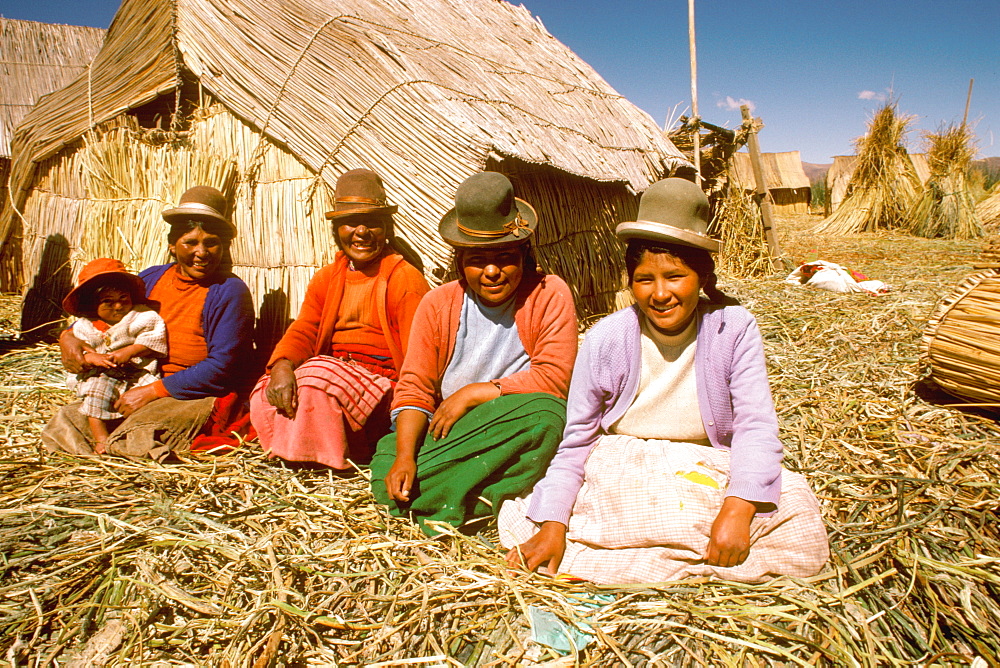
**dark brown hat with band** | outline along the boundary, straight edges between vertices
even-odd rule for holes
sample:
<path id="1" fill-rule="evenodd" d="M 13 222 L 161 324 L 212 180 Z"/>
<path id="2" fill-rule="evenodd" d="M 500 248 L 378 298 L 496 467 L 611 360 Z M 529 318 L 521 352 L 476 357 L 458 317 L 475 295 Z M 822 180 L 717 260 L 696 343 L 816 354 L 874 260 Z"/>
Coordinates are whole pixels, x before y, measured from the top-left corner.
<path id="1" fill-rule="evenodd" d="M 462 248 L 517 245 L 528 242 L 537 227 L 537 214 L 531 205 L 513 195 L 513 186 L 507 177 L 497 172 L 480 172 L 469 177 L 457 188 L 454 207 L 439 222 L 439 233 L 448 244 Z"/>
<path id="2" fill-rule="evenodd" d="M 195 220 L 211 223 L 221 223 L 229 229 L 235 238 L 237 232 L 236 228 L 226 215 L 227 205 L 225 197 L 222 192 L 212 186 L 194 186 L 183 193 L 177 207 L 163 211 L 162 216 L 166 222 L 172 225 L 183 223 L 189 220 Z"/>
<path id="3" fill-rule="evenodd" d="M 335 190 L 334 210 L 326 212 L 325 217 L 329 220 L 359 214 L 393 214 L 398 210 L 398 206 L 388 204 L 384 187 L 381 178 L 371 170 L 363 169 L 357 169 L 346 172 L 338 178 Z"/>

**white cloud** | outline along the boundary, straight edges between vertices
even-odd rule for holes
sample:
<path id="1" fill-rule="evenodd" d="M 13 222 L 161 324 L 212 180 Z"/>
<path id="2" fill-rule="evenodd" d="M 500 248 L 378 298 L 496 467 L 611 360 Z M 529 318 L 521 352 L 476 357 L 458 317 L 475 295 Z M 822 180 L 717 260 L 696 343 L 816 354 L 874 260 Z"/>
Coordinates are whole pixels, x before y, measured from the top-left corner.
<path id="1" fill-rule="evenodd" d="M 752 113 L 755 109 L 755 103 L 749 100 L 743 99 L 735 99 L 729 95 L 724 98 L 717 101 L 717 107 L 728 110 L 734 111 L 738 111 L 742 105 L 747 105 Z"/>
<path id="2" fill-rule="evenodd" d="M 864 90 L 859 92 L 857 98 L 863 100 L 873 100 L 881 102 L 885 102 L 887 99 L 887 94 L 868 90 Z"/>

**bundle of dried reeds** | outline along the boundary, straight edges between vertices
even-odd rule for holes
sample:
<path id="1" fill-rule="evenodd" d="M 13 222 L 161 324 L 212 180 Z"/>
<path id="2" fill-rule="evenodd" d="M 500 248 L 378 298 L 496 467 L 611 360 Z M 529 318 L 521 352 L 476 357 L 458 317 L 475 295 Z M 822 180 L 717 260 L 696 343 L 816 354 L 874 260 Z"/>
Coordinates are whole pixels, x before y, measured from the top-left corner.
<path id="1" fill-rule="evenodd" d="M 1000 225 L 1000 183 L 993 188 L 991 193 L 976 206 L 976 213 L 983 225 L 994 230 Z"/>
<path id="2" fill-rule="evenodd" d="M 711 226 L 713 234 L 722 241 L 722 249 L 717 258 L 717 267 L 733 276 L 741 278 L 756 278 L 772 274 L 772 259 L 764 233 L 760 209 L 752 193 L 739 187 L 730 187 L 724 197 L 718 201 L 715 215 Z"/>
<path id="3" fill-rule="evenodd" d="M 876 112 L 868 126 L 868 134 L 856 140 L 857 161 L 844 198 L 834 213 L 815 228 L 816 233 L 839 235 L 888 229 L 910 229 L 912 225 L 910 212 L 919 192 L 920 183 L 906 150 L 904 140 L 910 118 L 899 115 L 895 103 L 889 102 Z"/>
<path id="4" fill-rule="evenodd" d="M 988 269 L 967 277 L 952 292 L 939 303 L 925 330 L 921 346 L 921 361 L 929 367 L 931 376 L 936 382 L 952 394 L 978 402 L 987 402 L 1000 407 L 1000 294 L 1000 269 Z"/>
<path id="5" fill-rule="evenodd" d="M 954 124 L 937 132 L 924 134 L 927 144 L 927 159 L 931 172 L 931 176 L 914 206 L 911 216 L 913 226 L 910 231 L 916 235 L 931 238 L 939 237 L 965 239 L 982 237 L 983 228 L 975 209 L 975 202 L 969 189 L 967 177 L 969 166 L 976 152 L 972 133 L 965 124 Z"/>
<path id="6" fill-rule="evenodd" d="M 899 289 L 881 298 L 804 290 L 775 279 L 728 279 L 725 288 L 753 310 L 761 327 L 789 468 L 805 472 L 817 491 L 830 532 L 834 558 L 817 578 L 745 585 L 699 580 L 618 588 L 593 586 L 506 571 L 487 534 L 428 540 L 406 521 L 389 518 L 373 502 L 363 478 L 338 478 L 324 471 L 288 469 L 267 460 L 253 444 L 232 455 L 163 465 L 106 458 L 87 460 L 37 454 L 37 433 L 55 405 L 66 399 L 52 348 L 28 348 L 0 358 L 0 630 L 0 654 L 10 663 L 204 664 L 207 656 L 218 665 L 530 665 L 558 660 L 560 665 L 955 665 L 990 665 L 1000 661 L 1000 431 L 993 420 L 928 403 L 913 393 L 917 346 L 926 313 L 943 287 L 954 283 L 979 251 L 974 243 L 886 235 L 855 240 L 813 237 L 784 224 L 782 246 L 794 257 L 810 251 L 873 272 Z M 530 610 L 545 612 L 592 636 L 586 649 L 564 658 L 530 640 Z"/>

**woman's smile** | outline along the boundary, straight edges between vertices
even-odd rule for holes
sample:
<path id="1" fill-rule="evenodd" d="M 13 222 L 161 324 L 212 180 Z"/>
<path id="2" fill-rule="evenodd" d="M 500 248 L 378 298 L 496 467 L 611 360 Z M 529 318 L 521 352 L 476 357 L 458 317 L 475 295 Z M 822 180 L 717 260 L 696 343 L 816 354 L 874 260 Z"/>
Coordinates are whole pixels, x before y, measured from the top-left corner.
<path id="1" fill-rule="evenodd" d="M 675 335 L 682 332 L 696 315 L 700 292 L 700 280 L 696 272 L 689 267 L 680 259 L 665 253 L 656 253 L 645 251 L 633 274 L 631 288 L 640 309 L 651 324 L 664 334 Z"/>

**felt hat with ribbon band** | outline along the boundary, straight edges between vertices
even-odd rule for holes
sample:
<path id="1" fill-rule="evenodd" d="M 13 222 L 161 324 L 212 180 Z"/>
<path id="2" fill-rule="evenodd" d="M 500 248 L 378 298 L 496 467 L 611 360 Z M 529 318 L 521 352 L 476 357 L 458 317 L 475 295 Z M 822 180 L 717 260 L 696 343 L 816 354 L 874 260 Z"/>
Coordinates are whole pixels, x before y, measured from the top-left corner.
<path id="1" fill-rule="evenodd" d="M 64 310 L 72 315 L 80 317 L 93 316 L 93 313 L 86 313 L 81 310 L 80 303 L 90 290 L 95 290 L 106 285 L 120 286 L 128 290 L 134 303 L 145 303 L 145 284 L 140 277 L 127 271 L 125 265 L 119 260 L 107 258 L 98 258 L 85 265 L 79 275 L 76 287 L 63 299 L 62 304 Z"/>
<path id="2" fill-rule="evenodd" d="M 625 241 L 635 238 L 685 245 L 704 249 L 710 252 L 719 252 L 722 244 L 707 234 L 710 217 L 710 209 L 708 199 L 700 187 L 690 181 L 680 178 L 669 178 L 654 183 L 642 194 L 636 221 L 620 223 L 615 230 L 618 237 Z"/>
<path id="3" fill-rule="evenodd" d="M 513 186 L 507 177 L 497 172 L 480 172 L 469 177 L 457 188 L 455 199 L 455 207 L 445 214 L 439 224 L 439 233 L 446 242 L 455 247 L 466 248 L 520 245 L 527 242 L 537 228 L 537 214 L 531 205 L 513 195 Z"/>
<path id="4" fill-rule="evenodd" d="M 236 227 L 226 215 L 227 203 L 224 195 L 218 189 L 208 186 L 194 186 L 183 193 L 177 207 L 165 210 L 162 214 L 165 221 L 172 225 L 184 223 L 189 220 L 195 220 L 211 223 L 220 223 L 230 230 L 231 234 L 235 237 L 237 233 Z"/>
<path id="5" fill-rule="evenodd" d="M 338 178 L 335 189 L 334 210 L 325 212 L 326 219 L 336 219 L 359 214 L 393 214 L 398 210 L 398 206 L 388 204 L 382 180 L 375 172 L 365 169 L 355 169 L 344 173 Z"/>

